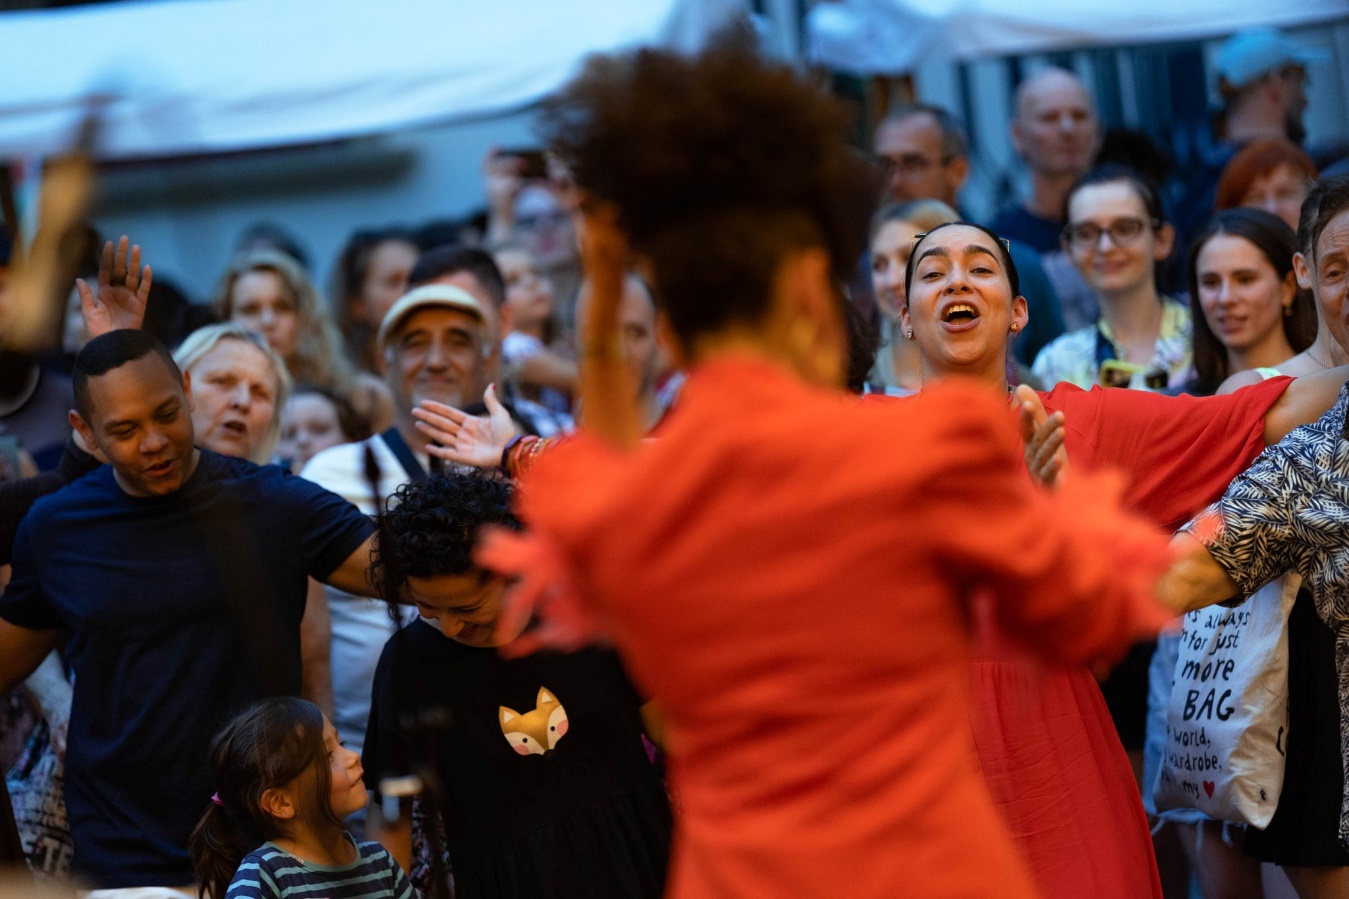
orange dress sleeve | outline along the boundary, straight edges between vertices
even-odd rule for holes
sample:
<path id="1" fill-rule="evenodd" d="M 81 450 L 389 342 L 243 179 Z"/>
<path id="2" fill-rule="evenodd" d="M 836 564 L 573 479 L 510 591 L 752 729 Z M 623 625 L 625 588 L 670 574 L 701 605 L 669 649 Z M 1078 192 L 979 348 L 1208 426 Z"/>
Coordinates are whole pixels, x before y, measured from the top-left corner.
<path id="1" fill-rule="evenodd" d="M 1167 537 L 1122 507 L 1123 479 L 1114 472 L 1072 471 L 1061 488 L 1051 493 L 1031 483 L 1026 474 L 1021 444 L 1003 404 L 970 390 L 967 396 L 951 399 L 967 413 L 981 403 L 993 403 L 984 415 L 962 414 L 941 442 L 950 463 L 935 471 L 930 491 L 942 510 L 932 514 L 932 539 L 952 578 L 970 588 L 986 588 L 995 599 L 994 612 L 1004 631 L 1044 656 L 1065 663 L 1114 662 L 1136 641 L 1155 634 L 1171 617 L 1152 597 L 1154 583 L 1170 562 Z"/>

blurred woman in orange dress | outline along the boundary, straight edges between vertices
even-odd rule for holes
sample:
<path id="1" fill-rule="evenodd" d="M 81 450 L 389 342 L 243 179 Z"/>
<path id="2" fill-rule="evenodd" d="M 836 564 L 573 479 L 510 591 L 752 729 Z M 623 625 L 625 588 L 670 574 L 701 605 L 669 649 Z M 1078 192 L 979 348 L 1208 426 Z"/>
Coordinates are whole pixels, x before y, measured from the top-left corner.
<path id="1" fill-rule="evenodd" d="M 841 283 L 861 250 L 872 183 L 865 165 L 842 141 L 846 121 L 834 104 L 795 75 L 728 44 L 694 59 L 652 51 L 594 61 L 551 110 L 547 127 L 584 193 L 586 268 L 595 293 L 582 348 L 583 430 L 533 463 L 519 494 L 531 538 L 497 537 L 482 553 L 491 566 L 525 575 L 511 614 L 540 616 L 545 622 L 528 643 L 577 641 L 597 627 L 616 642 L 639 685 L 663 705 L 678 814 L 669 896 L 1032 897 L 1038 892 L 978 773 L 969 732 L 970 597 L 983 594 L 999 627 L 1045 657 L 1069 664 L 1112 660 L 1165 617 L 1147 595 L 1166 558 L 1153 531 L 1116 511 L 1103 483 L 1074 474 L 1055 496 L 1030 483 L 1005 396 L 980 383 L 951 381 L 898 404 L 859 405 L 841 390 L 844 350 Z M 639 445 L 640 424 L 615 335 L 627 245 L 654 287 L 690 377 L 658 440 Z M 1001 272 L 1001 256 L 985 249 L 946 274 L 949 290 L 968 290 L 978 268 Z"/>

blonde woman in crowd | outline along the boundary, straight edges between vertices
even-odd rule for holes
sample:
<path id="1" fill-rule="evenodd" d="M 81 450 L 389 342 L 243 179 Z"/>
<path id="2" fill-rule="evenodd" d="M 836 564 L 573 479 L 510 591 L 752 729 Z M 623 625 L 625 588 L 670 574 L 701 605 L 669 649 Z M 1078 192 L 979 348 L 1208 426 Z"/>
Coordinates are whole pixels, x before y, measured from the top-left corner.
<path id="1" fill-rule="evenodd" d="M 263 336 L 269 346 L 281 356 L 290 375 L 297 381 L 324 387 L 348 399 L 359 415 L 368 419 L 374 429 L 382 431 L 392 423 L 392 397 L 380 379 L 357 371 L 342 352 L 340 338 L 306 273 L 291 257 L 277 250 L 249 250 L 235 257 L 220 280 L 213 302 L 216 314 L 222 321 L 232 321 Z"/>

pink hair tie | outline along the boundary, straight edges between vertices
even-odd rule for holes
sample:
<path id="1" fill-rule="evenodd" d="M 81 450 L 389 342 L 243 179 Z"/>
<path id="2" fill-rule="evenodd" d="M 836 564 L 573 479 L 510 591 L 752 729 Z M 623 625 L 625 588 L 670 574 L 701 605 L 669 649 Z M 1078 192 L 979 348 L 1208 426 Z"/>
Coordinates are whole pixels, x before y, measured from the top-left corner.
<path id="1" fill-rule="evenodd" d="M 224 804 L 221 799 L 218 793 L 212 793 L 211 800 L 216 806 L 223 807 Z"/>

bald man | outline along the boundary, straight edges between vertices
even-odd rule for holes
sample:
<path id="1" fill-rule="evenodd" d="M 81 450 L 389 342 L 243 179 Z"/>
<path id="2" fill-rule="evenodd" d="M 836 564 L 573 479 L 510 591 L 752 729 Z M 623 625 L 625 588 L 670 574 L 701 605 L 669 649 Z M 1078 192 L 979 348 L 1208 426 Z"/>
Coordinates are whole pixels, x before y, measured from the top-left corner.
<path id="1" fill-rule="evenodd" d="M 1081 80 L 1073 73 L 1061 68 L 1049 68 L 1022 82 L 1015 97 L 1015 117 L 1011 124 L 1011 137 L 1014 146 L 1027 165 L 1031 178 L 1031 190 L 1027 203 L 1007 208 L 995 220 L 992 227 L 1001 236 L 1023 241 L 1042 253 L 1051 253 L 1059 248 L 1066 194 L 1072 183 L 1090 168 L 1101 143 L 1101 130 L 1094 100 Z"/>

